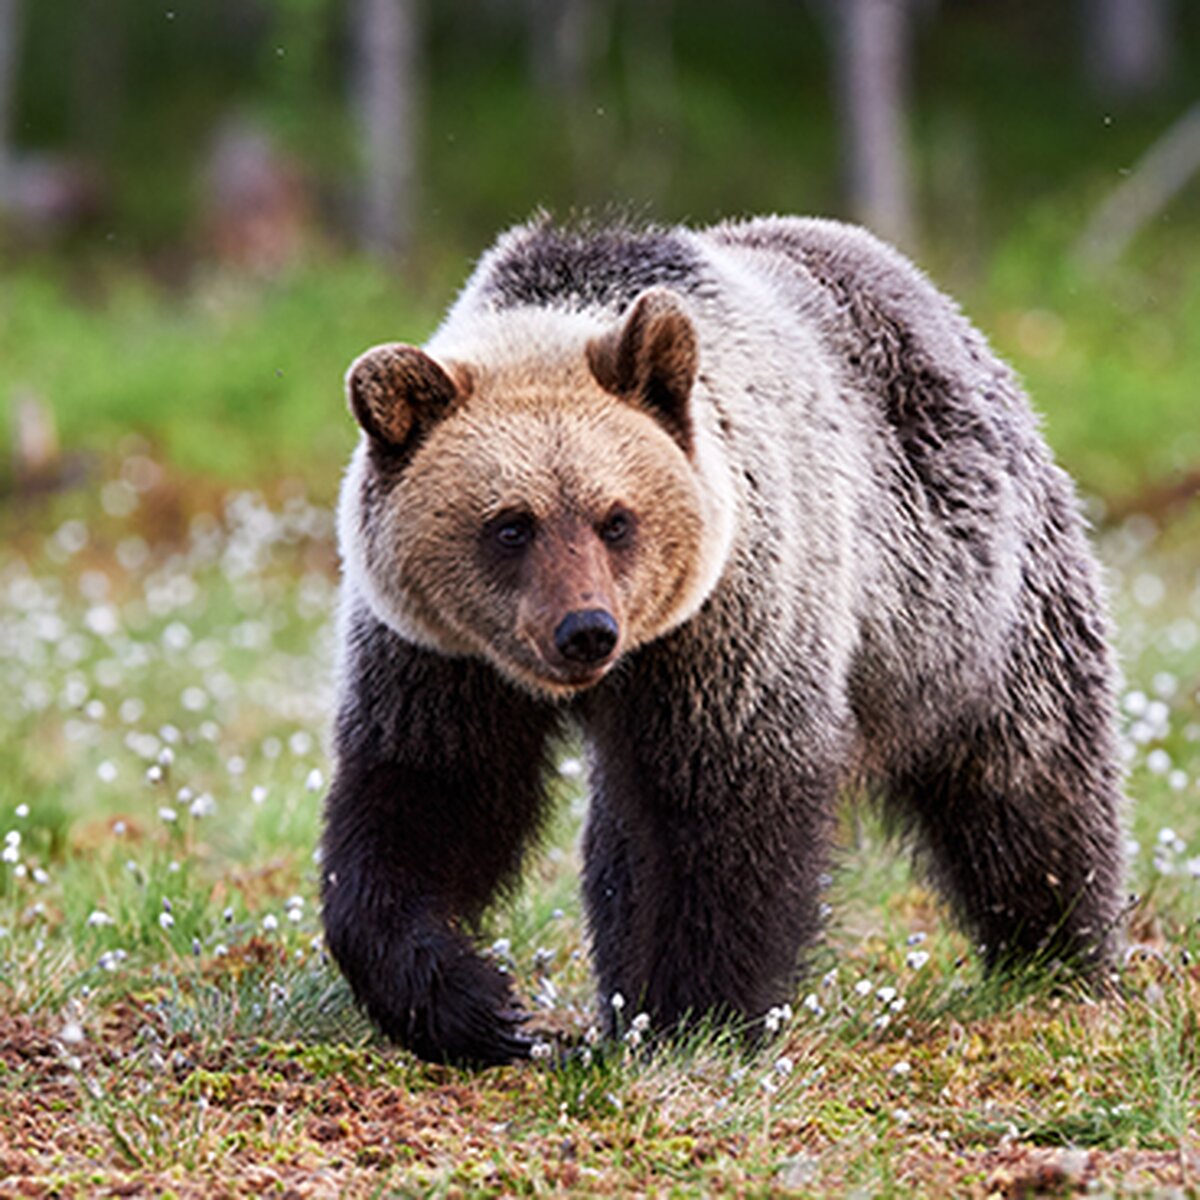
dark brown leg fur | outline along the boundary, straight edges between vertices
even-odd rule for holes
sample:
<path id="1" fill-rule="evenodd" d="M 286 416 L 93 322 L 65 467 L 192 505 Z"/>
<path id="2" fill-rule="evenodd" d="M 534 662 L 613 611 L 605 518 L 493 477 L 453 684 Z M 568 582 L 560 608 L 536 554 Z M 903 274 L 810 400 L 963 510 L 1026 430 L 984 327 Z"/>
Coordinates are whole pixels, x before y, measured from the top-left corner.
<path id="1" fill-rule="evenodd" d="M 355 679 L 335 732 L 338 767 L 327 802 L 322 852 L 322 895 L 327 944 L 364 1008 L 384 1033 L 424 1058 L 486 1065 L 523 1057 L 530 1049 L 505 976 L 476 954 L 466 932 L 497 894 L 517 879 L 522 853 L 541 817 L 546 742 L 556 723 L 553 709 L 524 697 L 482 663 L 429 654 L 400 642 L 380 626 L 364 622 L 348 667 Z"/>
<path id="2" fill-rule="evenodd" d="M 618 991 L 627 999 L 626 1019 L 645 1010 L 655 1029 L 667 1032 L 709 1016 L 751 1020 L 792 997 L 800 951 L 819 933 L 820 877 L 825 868 L 836 772 L 812 767 L 807 722 L 796 717 L 792 699 L 767 697 L 747 724 L 734 733 L 719 726 L 726 714 L 697 711 L 693 681 L 671 678 L 670 651 L 660 659 L 662 675 L 647 665 L 658 653 L 647 654 L 617 697 L 596 697 L 583 720 L 595 758 L 592 803 L 585 838 L 583 891 L 591 932 L 602 1020 L 612 1029 L 611 997 Z"/>
<path id="3" fill-rule="evenodd" d="M 988 967 L 1049 966 L 1054 963 L 1085 973 L 1112 960 L 1123 901 L 1121 795 L 1113 745 L 1106 654 L 1102 647 L 1077 648 L 1078 657 L 1065 659 L 1061 653 L 1039 659 L 1040 648 L 1031 637 L 1028 656 L 1018 666 L 1024 687 L 1009 686 L 1008 694 L 1023 696 L 1036 711 L 988 713 L 965 718 L 939 758 L 929 758 L 897 780 L 890 795 L 917 836 L 919 856 L 968 931 L 978 942 Z M 1068 687 L 1058 688 L 1043 664 L 1068 662 Z M 1054 694 L 1055 702 L 1035 705 L 1034 701 Z"/>

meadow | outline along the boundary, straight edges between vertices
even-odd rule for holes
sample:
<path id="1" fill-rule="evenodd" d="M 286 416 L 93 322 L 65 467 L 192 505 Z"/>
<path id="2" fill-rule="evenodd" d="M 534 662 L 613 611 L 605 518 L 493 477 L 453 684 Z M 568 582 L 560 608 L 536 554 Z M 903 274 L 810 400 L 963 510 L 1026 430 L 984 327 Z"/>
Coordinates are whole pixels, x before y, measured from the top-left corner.
<path id="1" fill-rule="evenodd" d="M 578 832 L 586 800 L 578 746 L 561 748 L 558 813 L 520 895 L 480 931 L 545 1030 L 587 1048 L 574 1056 L 474 1074 L 419 1063 L 374 1038 L 322 950 L 314 854 L 327 775 L 336 566 L 330 505 L 352 430 L 337 393 L 343 363 L 375 339 L 424 336 L 437 312 L 370 267 L 330 261 L 270 285 L 214 278 L 180 296 L 123 274 L 69 285 L 29 267 L 8 279 L 0 338 L 7 373 L 34 394 L 54 396 L 71 485 L 5 500 L 0 518 L 0 1190 L 13 1195 L 114 1195 L 839 1194 L 872 1195 L 1197 1194 L 1200 1160 L 1200 512 L 1158 487 L 1200 454 L 1194 399 L 1200 283 L 1181 255 L 1100 288 L 1068 274 L 1051 233 L 1029 228 L 1022 253 L 1000 251 L 969 308 L 1031 383 L 1057 451 L 1081 480 L 1109 575 L 1125 677 L 1121 702 L 1130 791 L 1128 950 L 1112 993 L 1098 997 L 1047 979 L 989 980 L 869 812 L 846 810 L 826 933 L 792 1005 L 769 1015 L 770 1038 L 752 1051 L 715 1029 L 671 1049 L 655 1045 L 632 1010 L 617 1045 L 594 1045 L 595 1010 L 577 890 Z"/>

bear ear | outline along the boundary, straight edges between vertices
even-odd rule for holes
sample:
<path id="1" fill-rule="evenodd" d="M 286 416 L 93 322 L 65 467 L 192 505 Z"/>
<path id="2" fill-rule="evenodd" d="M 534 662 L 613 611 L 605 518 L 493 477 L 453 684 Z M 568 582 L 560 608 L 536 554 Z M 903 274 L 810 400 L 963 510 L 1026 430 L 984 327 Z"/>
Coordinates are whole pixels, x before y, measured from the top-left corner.
<path id="1" fill-rule="evenodd" d="M 689 456 L 692 452 L 693 434 L 689 402 L 698 366 L 698 347 L 694 327 L 679 297 L 666 289 L 656 288 L 642 292 L 632 305 L 619 328 L 589 343 L 587 350 L 588 363 L 595 378 L 604 389 L 642 408 L 659 421 Z"/>
<path id="2" fill-rule="evenodd" d="M 464 371 L 456 371 L 457 381 L 438 362 L 416 347 L 392 342 L 374 347 L 355 359 L 346 375 L 347 400 L 352 413 L 362 428 L 378 445 L 390 450 L 402 449 L 414 434 L 435 424 L 469 391 L 469 379 Z"/>

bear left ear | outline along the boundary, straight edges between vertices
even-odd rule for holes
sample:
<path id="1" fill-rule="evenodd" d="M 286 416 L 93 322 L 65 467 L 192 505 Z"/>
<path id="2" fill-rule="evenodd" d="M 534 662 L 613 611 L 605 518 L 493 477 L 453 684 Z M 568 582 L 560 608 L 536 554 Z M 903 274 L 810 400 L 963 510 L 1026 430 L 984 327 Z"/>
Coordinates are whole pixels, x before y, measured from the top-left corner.
<path id="1" fill-rule="evenodd" d="M 698 347 L 694 327 L 678 295 L 660 287 L 641 292 L 618 329 L 587 344 L 588 363 L 596 380 L 606 390 L 641 407 L 660 422 L 690 457 L 693 446 L 693 433 L 689 402 L 698 366 Z"/>
<path id="2" fill-rule="evenodd" d="M 346 375 L 347 400 L 351 411 L 362 428 L 376 443 L 389 450 L 399 450 L 405 446 L 414 433 L 431 426 L 443 417 L 470 387 L 465 372 L 459 372 L 463 377 L 457 382 L 438 362 L 417 347 L 391 343 L 376 346 L 362 354 L 353 362 Z"/>

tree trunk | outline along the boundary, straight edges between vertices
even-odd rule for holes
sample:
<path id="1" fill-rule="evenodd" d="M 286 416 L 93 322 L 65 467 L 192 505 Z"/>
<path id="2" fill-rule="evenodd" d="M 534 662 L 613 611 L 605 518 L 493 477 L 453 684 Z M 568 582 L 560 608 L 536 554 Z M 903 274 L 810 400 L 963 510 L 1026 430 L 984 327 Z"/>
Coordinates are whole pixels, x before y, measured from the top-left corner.
<path id="1" fill-rule="evenodd" d="M 10 190 L 10 170 L 13 159 L 11 137 L 16 79 L 17 51 L 19 41 L 21 0 L 0 0 L 0 210 L 4 209 Z"/>
<path id="2" fill-rule="evenodd" d="M 357 0 L 353 31 L 358 67 L 357 105 L 363 160 L 359 237 L 365 249 L 379 258 L 395 259 L 411 249 L 415 209 L 417 132 L 419 124 L 418 42 L 419 0 Z"/>
<path id="3" fill-rule="evenodd" d="M 1093 86 L 1100 95 L 1115 99 L 1129 98 L 1148 93 L 1162 85 L 1169 72 L 1171 56 L 1170 22 L 1171 14 L 1170 0 L 1085 0 L 1083 8 L 1084 38 L 1087 70 Z"/>
<path id="4" fill-rule="evenodd" d="M 536 85 L 543 90 L 561 95 L 577 103 L 585 97 L 594 63 L 608 38 L 609 15 L 607 5 L 593 0 L 529 0 L 531 71 Z"/>
<path id="5" fill-rule="evenodd" d="M 1200 106 L 1199 102 L 1190 107 L 1145 153 L 1096 211 L 1078 240 L 1073 252 L 1074 260 L 1086 269 L 1099 270 L 1114 264 L 1141 230 L 1153 220 L 1200 172 Z"/>
<path id="6" fill-rule="evenodd" d="M 901 245 L 910 245 L 913 238 L 913 213 L 906 133 L 906 111 L 909 80 L 910 0 L 841 0 L 828 6 L 835 25 L 835 72 L 839 104 L 848 201 L 852 216 L 883 237 Z"/>

